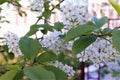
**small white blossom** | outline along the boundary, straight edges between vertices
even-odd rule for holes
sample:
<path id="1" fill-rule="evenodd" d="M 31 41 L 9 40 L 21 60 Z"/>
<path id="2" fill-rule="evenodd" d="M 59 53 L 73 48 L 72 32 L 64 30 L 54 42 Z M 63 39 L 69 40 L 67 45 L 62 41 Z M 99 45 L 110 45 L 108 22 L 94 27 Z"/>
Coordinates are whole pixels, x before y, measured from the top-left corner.
<path id="1" fill-rule="evenodd" d="M 58 31 L 53 31 L 55 32 L 50 32 L 46 35 L 43 36 L 43 40 L 39 42 L 41 43 L 40 44 L 44 47 L 48 48 L 49 50 L 56 51 L 57 52 L 62 51 L 66 49 L 66 47 L 67 46 L 63 45 L 64 40 L 60 38 L 60 35 L 62 35 L 62 33 Z"/>
<path id="2" fill-rule="evenodd" d="M 4 39 L 2 43 L 4 44 L 2 45 L 7 45 L 9 50 L 7 51 L 14 53 L 15 56 L 17 57 L 21 55 L 22 55 L 22 54 L 19 47 L 19 42 L 20 38 L 15 34 L 11 32 L 8 31 L 8 32 L 4 34 Z"/>
<path id="3" fill-rule="evenodd" d="M 74 76 L 75 72 L 73 69 L 73 67 L 69 66 L 66 64 L 65 65 L 63 64 L 61 63 L 63 62 L 55 61 L 52 65 L 62 70 L 63 72 L 67 73 L 67 74 L 69 77 Z"/>
<path id="4" fill-rule="evenodd" d="M 103 66 L 104 63 L 111 62 L 109 61 L 115 60 L 119 58 L 120 58 L 120 55 L 116 53 L 118 53 L 118 52 L 113 46 L 110 42 L 102 38 L 98 38 L 96 41 L 89 46 L 82 52 L 77 55 L 77 57 L 81 63 L 83 61 L 84 62 L 88 60 L 92 61 L 93 63 L 96 67 Z M 112 40 L 110 38 L 107 39 Z"/>
<path id="5" fill-rule="evenodd" d="M 31 6 L 32 10 L 35 10 L 40 12 L 40 15 L 42 15 L 44 8 L 44 1 L 42 0 L 33 0 L 32 5 L 31 4 L 32 8 Z"/>
<path id="6" fill-rule="evenodd" d="M 65 25 L 65 29 L 69 30 L 70 29 L 73 27 L 76 27 L 78 25 L 83 24 L 87 22 L 88 22 L 89 19 L 88 18 L 89 16 L 87 10 L 86 5 L 82 0 L 77 2 L 78 1 L 70 0 L 65 0 L 65 2 L 64 0 L 60 6 L 60 8 L 62 12 L 61 13 L 63 24 Z"/>
<path id="7" fill-rule="evenodd" d="M 120 77 L 118 76 L 114 76 L 110 73 L 106 75 L 105 76 L 103 79 L 104 80 L 120 80 Z"/>
<path id="8" fill-rule="evenodd" d="M 78 57 L 80 62 L 84 62 L 88 59 L 87 58 L 84 53 L 81 53 L 77 55 L 77 59 Z"/>

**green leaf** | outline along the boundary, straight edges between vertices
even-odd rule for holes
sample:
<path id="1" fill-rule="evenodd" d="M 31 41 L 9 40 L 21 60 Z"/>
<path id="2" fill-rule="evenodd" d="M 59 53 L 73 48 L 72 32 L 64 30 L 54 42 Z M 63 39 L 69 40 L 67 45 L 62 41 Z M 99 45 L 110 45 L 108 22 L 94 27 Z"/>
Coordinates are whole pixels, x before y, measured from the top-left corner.
<path id="1" fill-rule="evenodd" d="M 83 51 L 84 49 L 85 51 L 85 47 L 86 48 L 95 41 L 97 37 L 93 35 L 89 35 L 87 36 L 82 36 L 77 40 L 75 41 L 72 47 L 72 51 L 75 55 Z"/>
<path id="2" fill-rule="evenodd" d="M 64 26 L 63 23 L 59 22 L 57 22 L 54 24 L 54 28 L 58 31 L 62 31 L 60 30 L 63 29 Z"/>
<path id="3" fill-rule="evenodd" d="M 109 28 L 104 28 L 103 31 L 104 34 L 106 34 L 110 33 L 111 29 Z"/>
<path id="4" fill-rule="evenodd" d="M 117 11 L 118 15 L 120 15 L 120 5 L 116 2 L 113 0 L 108 0 L 114 9 Z"/>
<path id="5" fill-rule="evenodd" d="M 94 22 L 90 21 L 88 21 L 87 24 L 93 26 L 97 27 L 96 26 L 96 24 Z"/>
<path id="6" fill-rule="evenodd" d="M 4 74 L 0 77 L 0 80 L 13 80 L 16 75 L 18 71 L 19 70 L 12 70 L 10 71 L 9 71 Z"/>
<path id="7" fill-rule="evenodd" d="M 44 19 L 49 19 L 51 15 L 51 11 L 49 9 L 45 9 L 43 13 L 43 16 L 46 18 Z"/>
<path id="8" fill-rule="evenodd" d="M 120 30 L 116 30 L 112 32 L 112 42 L 115 48 L 120 52 Z"/>
<path id="9" fill-rule="evenodd" d="M 58 61 L 60 61 L 64 62 L 65 61 L 65 57 L 66 55 L 62 52 L 61 51 L 58 55 Z"/>
<path id="10" fill-rule="evenodd" d="M 24 73 L 22 72 L 24 71 L 19 70 L 21 71 L 18 71 L 16 75 L 13 79 L 14 80 L 23 80 Z"/>
<path id="11" fill-rule="evenodd" d="M 40 25 L 33 25 L 30 27 L 30 31 L 24 36 L 30 36 L 34 34 L 38 31 L 39 31 L 39 28 L 43 28 L 46 34 L 47 31 L 53 31 L 53 27 L 51 25 L 47 24 L 42 24 Z M 44 33 L 42 29 L 41 32 L 43 32 Z"/>
<path id="12" fill-rule="evenodd" d="M 30 36 L 34 34 L 38 31 L 40 26 L 38 25 L 33 25 L 30 27 L 30 31 L 24 36 Z"/>
<path id="13" fill-rule="evenodd" d="M 41 31 L 43 34 L 47 34 L 48 31 L 44 29 L 45 30 L 41 30 Z"/>
<path id="14" fill-rule="evenodd" d="M 33 57 L 37 57 L 36 56 L 39 52 L 41 47 L 39 43 L 40 42 L 31 38 L 23 37 L 22 37 L 19 42 L 19 44 L 21 51 L 27 59 L 31 60 L 35 58 Z"/>
<path id="15" fill-rule="evenodd" d="M 102 27 L 105 23 L 108 23 L 108 17 L 105 16 L 101 18 L 100 18 L 99 22 L 100 20 L 99 25 L 100 26 Z"/>
<path id="16" fill-rule="evenodd" d="M 52 71 L 55 75 L 55 80 L 68 80 L 67 75 L 66 73 L 65 73 L 61 70 L 53 66 L 45 66 L 45 67 L 48 71 Z"/>
<path id="17" fill-rule="evenodd" d="M 14 60 L 14 53 L 10 52 L 9 51 L 8 47 L 9 46 L 6 45 L 2 46 L 5 51 L 7 52 L 8 56 L 8 58 L 12 60 L 13 58 Z"/>
<path id="18" fill-rule="evenodd" d="M 12 70 L 21 70 L 20 66 L 18 65 L 9 65 L 8 64 L 7 69 Z"/>
<path id="19" fill-rule="evenodd" d="M 106 17 L 105 16 L 99 19 L 94 16 L 93 19 L 93 20 L 98 28 L 102 27 L 104 24 L 108 22 L 108 18 Z"/>
<path id="20" fill-rule="evenodd" d="M 43 52 L 40 56 L 39 54 L 38 61 L 39 62 L 47 62 L 54 61 L 58 59 L 57 55 L 53 52 L 52 51 L 48 51 L 44 53 Z"/>
<path id="21" fill-rule="evenodd" d="M 0 0 L 0 5 L 8 1 L 6 0 Z"/>
<path id="22" fill-rule="evenodd" d="M 34 30 L 30 30 L 25 36 L 31 36 L 35 34 L 38 30 L 39 29 L 32 29 Z"/>
<path id="23" fill-rule="evenodd" d="M 41 66 L 31 66 L 33 67 L 28 67 L 24 68 L 24 72 L 26 76 L 32 80 L 55 80 L 55 76 L 53 72 L 48 71 L 44 68 Z"/>
<path id="24" fill-rule="evenodd" d="M 53 27 L 52 26 L 48 24 L 45 24 L 40 26 L 43 26 L 44 29 L 48 31 L 53 31 Z"/>
<path id="25" fill-rule="evenodd" d="M 80 25 L 77 27 L 71 29 L 67 32 L 64 43 L 67 43 L 69 41 L 81 36 L 82 35 L 87 34 L 85 33 L 91 32 L 95 30 L 95 27 L 93 26 L 89 26 L 91 25 L 83 24 L 85 25 Z"/>

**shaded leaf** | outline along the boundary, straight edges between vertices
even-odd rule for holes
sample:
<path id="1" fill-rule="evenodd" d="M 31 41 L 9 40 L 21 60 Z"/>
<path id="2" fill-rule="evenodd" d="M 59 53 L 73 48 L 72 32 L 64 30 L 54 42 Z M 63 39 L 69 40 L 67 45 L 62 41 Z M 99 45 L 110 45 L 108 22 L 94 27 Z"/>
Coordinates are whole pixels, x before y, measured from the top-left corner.
<path id="1" fill-rule="evenodd" d="M 64 26 L 63 23 L 59 22 L 57 22 L 54 24 L 54 28 L 58 31 L 62 31 L 60 30 L 63 29 Z"/>
<path id="2" fill-rule="evenodd" d="M 7 69 L 12 70 L 21 70 L 20 66 L 18 65 L 9 65 L 8 64 Z"/>
<path id="3" fill-rule="evenodd" d="M 93 35 L 89 35 L 87 36 L 82 36 L 77 40 L 75 41 L 72 47 L 72 51 L 75 55 L 83 51 L 84 49 L 85 51 L 85 47 L 86 48 L 95 41 L 97 37 Z"/>
<path id="4" fill-rule="evenodd" d="M 19 44 L 21 51 L 27 59 L 29 59 L 30 60 L 35 58 L 33 57 L 37 57 L 36 56 L 39 52 L 41 47 L 39 43 L 40 42 L 31 38 L 23 37 L 22 37 L 19 42 Z"/>
<path id="5" fill-rule="evenodd" d="M 0 0 L 0 4 L 2 4 L 8 1 L 6 0 Z"/>
<path id="6" fill-rule="evenodd" d="M 68 80 L 67 75 L 66 73 L 65 73 L 61 70 L 53 66 L 45 66 L 45 67 L 48 71 L 52 71 L 55 75 L 55 80 Z"/>
<path id="7" fill-rule="evenodd" d="M 10 71 L 9 71 L 4 74 L 0 77 L 0 80 L 13 80 L 16 75 L 18 71 L 19 70 L 12 70 Z"/>
<path id="8" fill-rule="evenodd" d="M 14 80 L 23 80 L 24 73 L 22 72 L 24 71 L 19 70 L 21 71 L 18 71 L 16 75 L 13 79 Z"/>
<path id="9" fill-rule="evenodd" d="M 33 67 L 28 67 L 24 68 L 24 72 L 26 76 L 32 80 L 55 80 L 55 77 L 53 72 L 48 71 L 44 68 L 41 66 L 31 66 Z"/>
<path id="10" fill-rule="evenodd" d="M 25 36 L 31 36 L 36 33 L 39 29 L 39 25 L 33 25 L 30 27 L 30 31 L 28 32 L 27 33 Z"/>
<path id="11" fill-rule="evenodd" d="M 54 61 L 58 59 L 57 55 L 53 52 L 52 51 L 48 51 L 44 53 L 43 53 L 40 55 L 39 56 L 37 61 L 40 62 L 47 62 Z"/>
<path id="12" fill-rule="evenodd" d="M 98 28 L 102 27 L 104 24 L 108 22 L 108 18 L 106 17 L 105 16 L 99 19 L 98 18 L 94 16 L 93 19 L 93 20 Z"/>
<path id="13" fill-rule="evenodd" d="M 82 35 L 86 33 L 91 32 L 95 30 L 95 27 L 93 26 L 89 26 L 91 25 L 83 24 L 85 25 L 80 25 L 77 27 L 73 28 L 67 32 L 64 43 L 67 43 L 69 41 L 81 36 Z"/>
<path id="14" fill-rule="evenodd" d="M 27 33 L 25 36 L 30 36 L 34 34 L 38 31 L 39 31 L 39 28 L 43 28 L 44 29 L 40 31 L 44 34 L 48 33 L 46 32 L 49 31 L 53 31 L 53 27 L 51 25 L 47 24 L 42 24 L 40 25 L 33 25 L 30 27 L 30 31 L 28 32 Z"/>
<path id="15" fill-rule="evenodd" d="M 45 9 L 43 13 L 43 16 L 46 18 L 44 19 L 49 19 L 51 15 L 51 11 L 49 9 Z"/>
<path id="16" fill-rule="evenodd" d="M 120 52 L 120 30 L 116 30 L 112 32 L 112 42 L 115 48 Z"/>

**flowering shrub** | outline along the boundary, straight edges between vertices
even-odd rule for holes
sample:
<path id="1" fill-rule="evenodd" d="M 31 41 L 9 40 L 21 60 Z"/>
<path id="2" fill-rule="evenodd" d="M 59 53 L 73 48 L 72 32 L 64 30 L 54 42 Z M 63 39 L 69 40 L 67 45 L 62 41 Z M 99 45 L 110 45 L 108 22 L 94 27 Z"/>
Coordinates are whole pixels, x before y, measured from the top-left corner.
<path id="1" fill-rule="evenodd" d="M 39 15 L 38 19 L 35 24 L 31 25 L 30 30 L 27 34 L 20 38 L 15 34 L 11 32 L 9 32 L 5 33 L 2 39 L 2 48 L 9 54 L 7 55 L 14 54 L 15 57 L 12 59 L 17 59 L 16 63 L 12 64 L 9 64 L 7 71 L 0 78 L 0 80 L 12 80 L 21 80 L 25 79 L 36 80 L 68 80 L 68 78 L 72 80 L 76 78 L 79 62 L 85 62 L 89 63 L 89 62 L 94 65 L 98 68 L 109 62 L 116 61 L 120 58 L 119 51 L 120 53 L 120 37 L 119 39 L 120 32 L 119 27 L 115 27 L 114 29 L 106 28 L 102 26 L 108 22 L 108 18 L 107 17 L 103 17 L 99 19 L 95 17 L 91 18 L 87 10 L 87 4 L 84 3 L 83 0 L 79 1 L 75 0 L 57 0 L 59 4 L 55 5 L 50 4 L 54 0 L 34 0 L 31 4 L 31 10 L 39 12 Z M 54 14 L 53 10 L 58 9 L 62 18 L 61 21 L 51 24 L 50 25 L 49 20 L 52 14 Z M 20 10 L 21 6 L 18 0 L 2 0 L 0 3 L 1 5 L 5 3 L 6 2 L 10 4 L 12 4 L 18 8 L 18 12 L 22 17 L 22 13 L 26 14 Z M 111 0 L 109 0 L 109 1 L 118 13 L 119 15 L 120 13 L 120 6 L 115 2 Z M 39 31 L 41 32 L 43 36 L 39 38 L 32 38 L 32 35 L 37 35 L 35 34 Z M 39 20 L 44 20 L 44 24 L 38 24 Z"/>

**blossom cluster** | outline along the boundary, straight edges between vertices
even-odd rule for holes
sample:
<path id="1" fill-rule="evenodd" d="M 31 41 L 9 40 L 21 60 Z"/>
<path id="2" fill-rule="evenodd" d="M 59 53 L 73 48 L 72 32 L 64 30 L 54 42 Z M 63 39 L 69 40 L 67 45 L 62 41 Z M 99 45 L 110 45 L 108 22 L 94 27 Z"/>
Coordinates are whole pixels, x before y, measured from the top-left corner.
<path id="1" fill-rule="evenodd" d="M 31 6 L 32 10 L 39 11 L 40 13 L 40 15 L 42 15 L 44 7 L 44 0 L 33 0 L 32 4 L 32 8 Z"/>
<path id="2" fill-rule="evenodd" d="M 104 69 L 110 73 L 105 75 L 103 80 L 119 80 L 120 76 L 120 63 L 119 65 L 120 60 L 116 60 L 116 61 L 109 62 L 105 65 L 107 65 L 107 67 L 108 68 Z M 117 74 L 116 75 L 116 73 L 117 73 Z"/>
<path id="3" fill-rule="evenodd" d="M 86 4 L 81 0 L 77 2 L 73 0 L 66 0 L 62 2 L 60 6 L 61 12 L 62 21 L 65 26 L 65 29 L 69 30 L 70 29 L 73 27 L 77 26 L 78 25 L 83 24 L 89 21 L 88 20 L 89 15 L 87 11 Z"/>
<path id="4" fill-rule="evenodd" d="M 100 38 L 98 38 L 95 42 L 88 47 L 82 52 L 77 55 L 77 57 L 81 63 L 83 61 L 84 62 L 88 60 L 92 61 L 95 66 L 98 67 L 104 65 L 104 63 L 106 63 L 112 60 L 118 59 L 120 56 L 118 53 L 117 55 L 118 51 L 114 48 L 113 49 L 113 45 L 108 41 L 104 39 Z"/>
<path id="5" fill-rule="evenodd" d="M 73 67 L 69 66 L 66 64 L 65 65 L 61 62 L 57 61 L 55 61 L 52 65 L 60 69 L 66 73 L 67 73 L 67 74 L 69 77 L 74 76 L 75 72 L 73 69 Z"/>
<path id="6" fill-rule="evenodd" d="M 106 75 L 105 76 L 103 80 L 119 80 L 120 78 L 119 76 L 114 76 L 110 73 Z"/>
<path id="7" fill-rule="evenodd" d="M 44 47 L 45 47 L 50 50 L 55 51 L 57 52 L 62 51 L 66 48 L 65 45 L 63 45 L 64 40 L 60 38 L 60 35 L 62 35 L 62 33 L 58 31 L 53 31 L 55 32 L 50 32 L 46 35 L 43 36 L 43 40 L 39 42 L 41 43 L 40 44 Z"/>
<path id="8" fill-rule="evenodd" d="M 15 53 L 13 54 L 17 57 L 21 55 L 22 55 L 21 51 L 19 47 L 19 42 L 20 38 L 15 34 L 11 32 L 8 31 L 8 32 L 4 34 L 4 40 L 2 41 L 3 45 L 7 45 L 9 50 L 7 51 L 10 52 Z"/>

